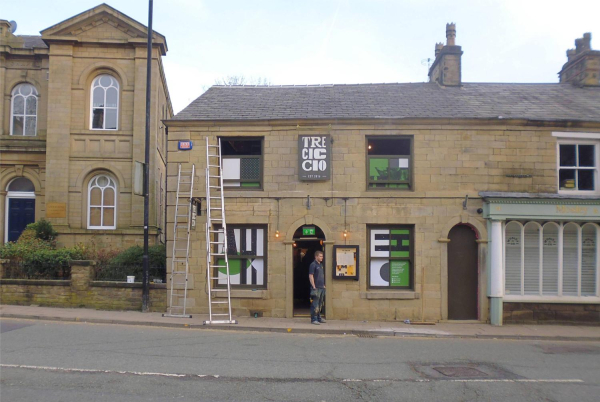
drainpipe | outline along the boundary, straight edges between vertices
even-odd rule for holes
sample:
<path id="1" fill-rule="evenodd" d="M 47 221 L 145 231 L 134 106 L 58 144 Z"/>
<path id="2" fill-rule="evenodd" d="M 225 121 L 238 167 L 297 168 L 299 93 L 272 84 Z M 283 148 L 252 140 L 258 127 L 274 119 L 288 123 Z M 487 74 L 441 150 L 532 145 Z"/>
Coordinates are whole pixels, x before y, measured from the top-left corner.
<path id="1" fill-rule="evenodd" d="M 491 262 L 490 279 L 490 286 L 488 294 L 490 298 L 490 321 L 493 326 L 501 326 L 503 319 L 503 287 L 503 261 L 502 222 L 498 220 L 492 220 L 491 237 L 491 249 L 490 256 Z"/>
<path id="2" fill-rule="evenodd" d="M 168 174 L 168 126 L 165 125 L 165 133 L 166 139 L 165 144 L 166 144 L 164 152 L 165 160 L 165 173 L 164 182 L 165 180 L 164 189 L 165 200 L 164 203 L 164 219 L 163 226 L 164 240 L 165 248 L 167 245 L 167 208 L 168 190 L 167 192 L 168 177 L 167 172 Z"/>

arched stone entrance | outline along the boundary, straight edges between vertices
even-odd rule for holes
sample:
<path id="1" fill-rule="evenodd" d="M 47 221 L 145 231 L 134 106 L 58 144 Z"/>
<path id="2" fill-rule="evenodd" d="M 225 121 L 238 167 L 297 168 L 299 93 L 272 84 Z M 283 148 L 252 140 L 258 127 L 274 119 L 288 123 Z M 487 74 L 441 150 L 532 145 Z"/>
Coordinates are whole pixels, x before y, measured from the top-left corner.
<path id="1" fill-rule="evenodd" d="M 300 276 L 304 276 L 301 271 L 297 274 L 295 272 L 295 258 L 301 256 L 301 250 L 306 248 L 304 258 L 311 262 L 315 258 L 308 255 L 310 246 L 314 249 L 318 243 L 324 253 L 325 258 L 323 262 L 326 286 L 330 284 L 332 262 L 333 248 L 334 241 L 328 240 L 334 238 L 328 226 L 323 220 L 314 217 L 310 215 L 306 215 L 292 223 L 287 231 L 284 243 L 286 246 L 286 258 L 285 262 L 286 266 L 286 298 L 285 305 L 286 317 L 290 318 L 294 316 L 294 283 L 295 275 L 300 275 L 298 280 L 303 280 Z M 325 306 L 332 306 L 331 292 L 326 292 Z M 310 234 L 303 235 L 302 228 L 314 227 L 314 235 Z M 308 284 L 308 271 L 306 271 L 306 280 Z M 309 294 L 309 286 L 306 286 L 307 294 Z M 332 318 L 331 309 L 328 318 Z M 299 295 L 296 297 L 300 298 L 303 296 Z"/>
<path id="2" fill-rule="evenodd" d="M 292 246 L 293 282 L 293 315 L 296 316 L 306 317 L 310 316 L 310 283 L 308 277 L 308 272 L 310 264 L 314 261 L 314 255 L 316 251 L 320 251 L 325 252 L 325 235 L 319 226 L 306 224 L 298 227 L 294 233 Z"/>
<path id="3" fill-rule="evenodd" d="M 448 244 L 448 320 L 474 320 L 478 319 L 478 251 L 478 247 L 476 241 L 476 234 L 473 228 L 467 225 L 460 224 L 453 227 L 450 231 L 448 237 L 450 241 Z"/>

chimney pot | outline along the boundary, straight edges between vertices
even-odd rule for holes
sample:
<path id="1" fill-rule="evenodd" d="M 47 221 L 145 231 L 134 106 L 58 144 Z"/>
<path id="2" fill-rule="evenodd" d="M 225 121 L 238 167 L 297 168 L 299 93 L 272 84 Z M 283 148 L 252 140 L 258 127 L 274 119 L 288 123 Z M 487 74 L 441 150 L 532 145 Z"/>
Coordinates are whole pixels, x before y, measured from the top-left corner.
<path id="1" fill-rule="evenodd" d="M 446 25 L 446 31 L 447 45 L 450 46 L 455 46 L 456 31 L 456 27 L 455 23 L 449 23 L 447 24 Z"/>

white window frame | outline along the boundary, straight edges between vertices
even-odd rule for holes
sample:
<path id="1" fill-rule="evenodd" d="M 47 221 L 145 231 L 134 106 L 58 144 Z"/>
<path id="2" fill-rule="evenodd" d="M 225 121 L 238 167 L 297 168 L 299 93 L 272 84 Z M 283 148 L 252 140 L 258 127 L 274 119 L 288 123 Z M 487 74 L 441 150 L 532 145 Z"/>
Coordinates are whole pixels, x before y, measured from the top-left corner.
<path id="1" fill-rule="evenodd" d="M 600 225 L 595 222 L 576 222 L 572 221 L 564 222 L 555 222 L 558 226 L 558 295 L 543 295 L 543 230 L 547 225 L 548 221 L 542 226 L 541 222 L 529 221 L 524 223 L 514 220 L 503 221 L 502 230 L 503 268 L 503 279 L 504 301 L 511 302 L 535 302 L 558 303 L 579 303 L 600 304 Z M 524 226 L 530 222 L 534 222 L 541 226 L 540 239 L 539 280 L 539 295 L 524 294 L 524 248 L 525 244 L 524 237 Z M 506 294 L 506 227 L 510 222 L 515 222 L 519 224 L 521 229 L 521 238 L 520 242 L 521 250 L 521 289 L 520 294 Z M 563 295 L 563 262 L 564 238 L 563 234 L 564 228 L 568 223 L 575 223 L 578 228 L 578 273 L 577 271 L 578 283 L 577 288 L 578 292 L 578 296 L 568 295 Z M 596 284 L 595 295 L 581 295 L 582 261 L 582 232 L 583 226 L 590 224 L 596 227 Z"/>
<path id="2" fill-rule="evenodd" d="M 557 190 L 558 194 L 596 195 L 600 195 L 600 133 L 572 133 L 554 132 L 552 135 L 557 138 L 556 151 L 556 176 Z M 594 145 L 595 163 L 595 168 L 588 168 L 572 167 L 575 171 L 582 170 L 594 170 L 594 190 L 580 190 L 576 189 L 570 190 L 560 190 L 560 172 L 561 168 L 560 161 L 560 145 Z"/>
<path id="3" fill-rule="evenodd" d="M 104 230 L 116 230 L 118 213 L 118 196 L 116 180 L 107 174 L 98 174 L 91 178 L 88 184 L 87 213 L 87 229 Z M 114 211 L 114 225 L 110 226 L 102 226 L 104 216 L 103 212 L 105 208 L 112 208 Z M 114 189 L 114 206 L 104 206 L 104 189 L 109 187 Z M 102 194 L 101 205 L 91 205 L 91 193 L 92 189 L 97 187 L 102 189 Z M 91 218 L 91 209 L 92 207 L 101 209 L 100 218 L 101 216 L 101 226 L 92 226 L 90 222 Z M 91 184 L 101 177 L 105 177 L 109 180 L 109 184 L 103 188 Z"/>
<path id="4" fill-rule="evenodd" d="M 115 131 L 119 129 L 119 124 L 120 92 L 120 84 L 116 77 L 110 74 L 100 74 L 92 81 L 90 93 L 90 117 L 89 124 L 90 130 L 106 130 Z M 93 99 L 94 91 L 96 87 L 103 87 L 98 83 L 102 77 L 110 77 L 116 83 L 117 97 L 117 103 L 116 107 L 110 107 L 106 106 L 106 89 L 104 89 L 104 106 L 100 108 L 95 108 Z M 106 109 L 112 109 L 116 110 L 116 128 L 113 129 L 105 128 L 106 114 Z M 94 109 L 104 109 L 103 120 L 102 128 L 94 128 L 93 126 L 94 112 L 93 114 Z M 114 86 L 111 86 L 107 88 L 114 87 Z"/>
<path id="5" fill-rule="evenodd" d="M 27 83 L 20 83 L 14 87 L 11 93 L 11 102 L 10 125 L 10 136 L 33 137 L 37 136 L 37 119 L 39 100 L 39 95 L 37 90 L 33 84 Z M 24 101 L 23 108 L 24 106 L 23 114 L 18 114 L 15 116 L 19 116 L 23 117 L 23 134 L 15 134 L 13 130 L 14 120 L 15 114 L 14 109 L 14 101 L 17 96 L 23 97 Z M 34 97 L 36 98 L 36 106 L 35 115 L 27 115 L 27 98 Z M 26 130 L 26 120 L 32 118 L 35 120 L 35 131 L 33 135 L 29 135 L 25 134 Z M 18 92 L 20 87 L 24 86 L 30 86 L 32 89 L 32 93 L 26 96 L 15 92 Z"/>

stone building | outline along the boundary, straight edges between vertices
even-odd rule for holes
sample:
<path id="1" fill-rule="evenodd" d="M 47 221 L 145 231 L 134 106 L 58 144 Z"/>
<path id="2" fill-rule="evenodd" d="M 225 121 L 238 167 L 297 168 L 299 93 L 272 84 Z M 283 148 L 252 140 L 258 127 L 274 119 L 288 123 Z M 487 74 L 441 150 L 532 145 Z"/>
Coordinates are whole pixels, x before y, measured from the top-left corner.
<path id="1" fill-rule="evenodd" d="M 600 209 L 600 91 L 596 51 L 590 50 L 588 33 L 564 66 L 559 83 L 541 84 L 462 83 L 460 68 L 463 51 L 455 43 L 455 24 L 447 25 L 447 45 L 436 45 L 436 59 L 431 67 L 429 83 L 250 87 L 214 86 L 168 122 L 168 231 L 172 231 L 178 165 L 197 167 L 196 191 L 199 215 L 192 233 L 188 308 L 195 313 L 207 312 L 205 241 L 205 141 L 222 144 L 230 261 L 232 265 L 232 302 L 234 314 L 285 317 L 308 314 L 308 266 L 315 250 L 324 250 L 327 289 L 326 312 L 328 318 L 358 320 L 472 320 L 502 324 L 503 317 L 509 321 L 600 321 L 599 239 Z M 178 150 L 178 142 L 192 140 L 193 150 Z"/>
<path id="2" fill-rule="evenodd" d="M 102 4 L 41 31 L 41 36 L 18 35 L 8 21 L 0 20 L 0 225 L 0 242 L 15 241 L 26 224 L 42 218 L 49 219 L 59 233 L 58 243 L 65 245 L 89 241 L 92 236 L 104 246 L 127 247 L 143 241 L 143 198 L 133 194 L 133 180 L 135 161 L 144 161 L 147 40 L 147 27 L 107 5 Z M 165 37 L 154 31 L 151 96 L 150 215 L 151 243 L 159 240 L 164 228 L 166 187 L 166 129 L 160 120 L 172 117 L 172 109 L 162 63 L 167 50 Z"/>

